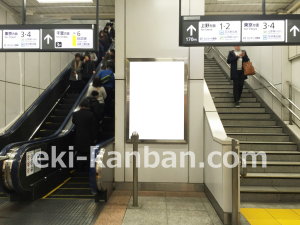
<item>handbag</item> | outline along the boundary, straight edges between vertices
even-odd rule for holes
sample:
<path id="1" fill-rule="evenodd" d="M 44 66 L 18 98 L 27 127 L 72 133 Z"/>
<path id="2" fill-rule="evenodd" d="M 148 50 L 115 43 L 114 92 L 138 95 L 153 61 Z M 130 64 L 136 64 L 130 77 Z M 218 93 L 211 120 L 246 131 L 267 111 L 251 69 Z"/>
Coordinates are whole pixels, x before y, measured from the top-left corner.
<path id="1" fill-rule="evenodd" d="M 245 62 L 243 63 L 244 75 L 248 76 L 250 75 L 254 75 L 256 74 L 253 64 L 252 66 L 252 62 L 248 61 L 249 62 Z"/>

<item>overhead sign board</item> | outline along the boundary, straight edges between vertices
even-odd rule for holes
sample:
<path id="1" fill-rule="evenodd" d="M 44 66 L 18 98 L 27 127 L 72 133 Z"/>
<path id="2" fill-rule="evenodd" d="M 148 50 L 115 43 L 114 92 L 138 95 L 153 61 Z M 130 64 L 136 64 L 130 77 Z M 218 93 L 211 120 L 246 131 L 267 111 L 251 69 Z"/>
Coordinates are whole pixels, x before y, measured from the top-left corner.
<path id="1" fill-rule="evenodd" d="M 40 52 L 38 51 L 46 52 L 50 52 L 77 51 L 98 51 L 98 39 L 94 25 L 83 25 L 79 24 L 67 25 L 54 25 L 48 24 L 46 25 L 0 25 L 0 51 L 5 52 L 15 51 L 16 52 Z"/>
<path id="2" fill-rule="evenodd" d="M 241 22 L 239 21 L 226 21 L 218 22 L 212 21 L 208 21 L 206 22 L 199 22 L 199 41 L 200 43 L 213 42 L 239 42 L 240 40 L 241 28 Z"/>
<path id="3" fill-rule="evenodd" d="M 3 46 L 2 46 L 4 50 L 7 49 L 39 49 L 39 43 L 40 45 L 39 38 L 39 30 L 32 30 L 34 29 L 28 30 L 13 30 L 9 29 L 11 30 L 3 30 Z"/>
<path id="4" fill-rule="evenodd" d="M 285 40 L 285 21 L 283 20 L 273 20 L 269 21 L 243 21 L 242 24 L 242 42 L 284 42 Z"/>
<path id="5" fill-rule="evenodd" d="M 300 15 L 244 15 L 242 16 L 182 16 L 180 19 L 180 32 L 179 36 L 180 42 L 180 46 L 196 46 L 217 45 L 222 46 L 231 45 L 229 46 L 238 45 L 300 45 Z"/>

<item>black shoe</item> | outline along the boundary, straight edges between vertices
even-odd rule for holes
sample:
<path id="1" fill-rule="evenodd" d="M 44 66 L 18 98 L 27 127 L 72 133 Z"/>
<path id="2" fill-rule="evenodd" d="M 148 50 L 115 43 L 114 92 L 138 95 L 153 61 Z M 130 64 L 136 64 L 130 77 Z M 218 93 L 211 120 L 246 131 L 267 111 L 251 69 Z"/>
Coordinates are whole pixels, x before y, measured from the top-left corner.
<path id="1" fill-rule="evenodd" d="M 236 102 L 235 105 L 236 108 L 240 108 L 240 106 L 239 102 Z"/>

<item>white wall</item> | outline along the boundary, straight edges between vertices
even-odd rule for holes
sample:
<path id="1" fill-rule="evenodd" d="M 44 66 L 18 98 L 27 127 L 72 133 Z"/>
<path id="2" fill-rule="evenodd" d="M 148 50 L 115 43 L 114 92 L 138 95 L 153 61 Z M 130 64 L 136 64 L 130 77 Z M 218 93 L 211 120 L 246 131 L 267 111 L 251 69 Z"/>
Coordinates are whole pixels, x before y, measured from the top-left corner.
<path id="1" fill-rule="evenodd" d="M 287 96 L 288 96 L 288 86 L 285 81 L 291 81 L 292 77 L 292 64 L 288 60 L 288 46 L 243 46 L 242 49 L 247 51 L 247 54 L 254 66 L 258 73 L 264 77 L 276 87 L 276 88 Z M 254 78 L 250 76 L 247 81 L 259 94 L 264 100 L 274 111 L 281 119 L 288 120 L 288 114 L 286 110 L 282 107 L 278 100 L 274 97 L 261 85 Z M 234 49 L 231 47 L 220 47 L 219 49 L 227 56 L 229 51 Z M 281 99 L 281 95 L 273 89 L 271 88 L 274 93 Z M 260 79 L 265 85 L 269 86 L 262 78 Z"/>
<path id="2" fill-rule="evenodd" d="M 35 53 L 0 53 L 0 131 L 9 124 L 27 109 L 58 75 L 74 56 L 69 53 Z M 0 24 L 16 24 L 16 23 L 10 14 L 5 11 L 4 9 L 0 8 Z"/>
<path id="3" fill-rule="evenodd" d="M 116 57 L 116 136 L 115 151 L 120 152 L 123 158 L 126 151 L 132 152 L 132 145 L 125 143 L 125 114 L 125 85 L 126 81 L 125 74 L 125 58 L 187 58 L 189 63 L 190 72 L 189 77 L 189 107 L 188 111 L 189 115 L 189 137 L 188 144 L 172 144 L 156 145 L 152 144 L 148 145 L 151 151 L 156 150 L 162 154 L 162 151 L 174 151 L 175 153 L 193 151 L 196 155 L 196 165 L 203 161 L 203 104 L 204 48 L 187 48 L 179 47 L 178 39 L 179 29 L 178 14 L 179 16 L 179 6 L 178 1 L 170 0 L 127 0 L 126 2 L 122 0 L 116 0 L 116 44 L 117 48 Z M 173 168 L 165 169 L 160 167 L 153 169 L 148 169 L 140 168 L 139 173 L 139 180 L 142 182 L 171 182 L 194 183 L 203 183 L 203 170 L 198 168 L 190 168 L 187 166 L 184 168 Z M 182 14 L 189 15 L 204 15 L 204 0 L 184 0 L 182 4 L 183 10 Z M 116 169 L 115 178 L 117 182 L 127 182 L 132 181 L 132 168 L 125 168 L 122 164 L 122 168 Z M 143 156 L 143 145 L 140 145 L 140 152 Z"/>

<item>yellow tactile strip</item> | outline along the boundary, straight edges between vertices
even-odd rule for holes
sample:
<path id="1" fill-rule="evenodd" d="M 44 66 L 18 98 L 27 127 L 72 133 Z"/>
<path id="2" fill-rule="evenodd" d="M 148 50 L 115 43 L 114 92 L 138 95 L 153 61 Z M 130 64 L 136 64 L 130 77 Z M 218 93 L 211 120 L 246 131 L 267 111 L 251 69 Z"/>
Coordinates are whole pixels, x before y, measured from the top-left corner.
<path id="1" fill-rule="evenodd" d="M 241 212 L 251 225 L 299 225 L 300 223 L 300 209 L 272 209 L 250 208 L 241 208 Z"/>

